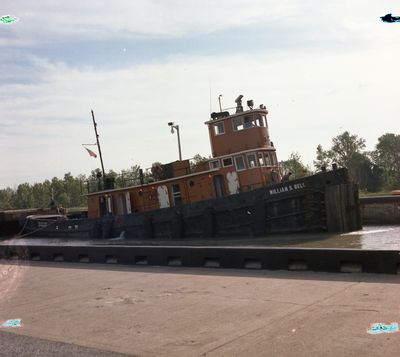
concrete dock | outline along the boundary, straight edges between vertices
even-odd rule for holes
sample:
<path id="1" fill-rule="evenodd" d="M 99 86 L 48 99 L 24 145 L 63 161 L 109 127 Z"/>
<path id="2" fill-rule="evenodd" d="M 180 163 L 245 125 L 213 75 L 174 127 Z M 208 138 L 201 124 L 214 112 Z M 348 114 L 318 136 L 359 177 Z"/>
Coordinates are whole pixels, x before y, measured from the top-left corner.
<path id="1" fill-rule="evenodd" d="M 400 355 L 400 332 L 375 334 L 367 333 L 373 323 L 385 323 L 400 322 L 400 275 L 344 274 L 306 272 L 234 270 L 198 268 L 150 267 L 68 263 L 2 261 L 0 265 L 0 323 L 10 319 L 22 319 L 21 327 L 0 327 L 0 339 L 4 355 L 29 356 L 51 356 L 75 355 L 90 356 L 118 356 L 118 353 L 134 356 L 350 356 Z"/>

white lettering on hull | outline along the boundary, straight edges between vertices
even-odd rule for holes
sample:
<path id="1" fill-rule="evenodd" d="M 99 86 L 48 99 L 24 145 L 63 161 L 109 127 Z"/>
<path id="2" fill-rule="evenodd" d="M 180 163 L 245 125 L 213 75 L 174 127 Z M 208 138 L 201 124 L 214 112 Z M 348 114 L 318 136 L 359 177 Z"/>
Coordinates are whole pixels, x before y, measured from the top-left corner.
<path id="1" fill-rule="evenodd" d="M 281 187 L 274 189 L 270 189 L 269 191 L 270 195 L 274 195 L 293 191 L 303 189 L 307 186 L 305 184 L 304 182 L 302 183 L 298 183 L 291 185 L 291 184 Z"/>

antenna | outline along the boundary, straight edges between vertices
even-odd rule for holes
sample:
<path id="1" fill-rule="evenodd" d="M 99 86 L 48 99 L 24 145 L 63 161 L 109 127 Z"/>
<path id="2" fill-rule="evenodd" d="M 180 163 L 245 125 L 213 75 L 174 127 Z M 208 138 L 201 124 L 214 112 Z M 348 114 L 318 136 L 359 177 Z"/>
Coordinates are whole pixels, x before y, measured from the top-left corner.
<path id="1" fill-rule="evenodd" d="M 212 95 L 211 86 L 211 82 L 209 79 L 209 99 L 210 111 L 210 115 L 212 112 Z"/>
<path id="2" fill-rule="evenodd" d="M 103 180 L 105 180 L 105 171 L 103 163 L 102 155 L 100 145 L 98 132 L 97 134 L 97 124 L 95 121 L 94 113 L 92 109 L 91 111 L 93 122 L 96 137 L 97 145 L 98 147 L 101 164 L 103 176 Z"/>

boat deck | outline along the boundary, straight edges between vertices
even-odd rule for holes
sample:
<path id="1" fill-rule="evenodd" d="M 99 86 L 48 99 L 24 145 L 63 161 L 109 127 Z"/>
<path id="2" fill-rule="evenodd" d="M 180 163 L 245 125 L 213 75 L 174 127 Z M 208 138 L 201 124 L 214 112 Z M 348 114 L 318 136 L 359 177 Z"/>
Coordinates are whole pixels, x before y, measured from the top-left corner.
<path id="1" fill-rule="evenodd" d="M 164 356 L 183 356 L 187 357 L 208 356 L 283 356 L 292 357 L 375 356 L 380 355 L 399 356 L 399 332 L 374 334 L 369 333 L 373 323 L 391 324 L 399 321 L 398 302 L 399 276 L 364 274 L 335 274 L 304 272 L 229 270 L 160 267 L 98 265 L 32 262 L 26 265 L 0 264 L 0 270 L 8 272 L 5 287 L 0 295 L 0 314 L 5 319 L 21 318 L 22 326 L 17 328 L 3 328 L 0 333 L 3 356 L 112 356 L 116 353 L 145 357 Z"/>

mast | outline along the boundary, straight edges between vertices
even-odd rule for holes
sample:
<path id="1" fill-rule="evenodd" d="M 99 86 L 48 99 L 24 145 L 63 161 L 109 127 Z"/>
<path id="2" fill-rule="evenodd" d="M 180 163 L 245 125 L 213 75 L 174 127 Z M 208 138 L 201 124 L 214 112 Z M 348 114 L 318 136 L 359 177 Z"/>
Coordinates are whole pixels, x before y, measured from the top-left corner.
<path id="1" fill-rule="evenodd" d="M 95 121 L 94 113 L 92 109 L 91 111 L 93 122 L 94 128 L 96 137 L 97 145 L 99 153 L 101 164 L 103 176 L 103 180 L 105 180 L 105 171 L 103 162 L 101 149 L 100 147 L 99 136 L 97 132 L 97 124 Z"/>

